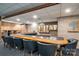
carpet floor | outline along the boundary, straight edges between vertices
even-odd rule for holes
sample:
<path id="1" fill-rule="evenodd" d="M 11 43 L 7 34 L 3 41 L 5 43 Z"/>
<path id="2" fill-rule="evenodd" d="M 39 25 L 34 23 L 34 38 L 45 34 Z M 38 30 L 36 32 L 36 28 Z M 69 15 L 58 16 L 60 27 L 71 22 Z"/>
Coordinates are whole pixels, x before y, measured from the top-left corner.
<path id="1" fill-rule="evenodd" d="M 0 41 L 0 56 L 24 56 L 24 51 L 19 50 L 15 49 L 11 48 L 13 49 L 11 49 L 4 47 L 3 41 L 1 39 Z M 76 56 L 79 56 L 79 49 L 77 49 L 76 52 Z M 32 54 L 32 56 L 38 56 L 38 55 L 37 51 L 36 53 Z M 30 56 L 30 54 L 28 53 L 26 53 L 26 56 Z"/>

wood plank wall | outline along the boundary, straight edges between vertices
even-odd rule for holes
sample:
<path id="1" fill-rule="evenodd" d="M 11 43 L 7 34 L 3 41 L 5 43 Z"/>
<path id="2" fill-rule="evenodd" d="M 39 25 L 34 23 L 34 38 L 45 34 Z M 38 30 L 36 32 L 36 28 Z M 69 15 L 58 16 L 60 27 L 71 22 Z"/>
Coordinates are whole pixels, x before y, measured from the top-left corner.
<path id="1" fill-rule="evenodd" d="M 23 25 L 12 23 L 6 22 L 2 22 L 1 29 L 1 31 L 8 30 L 13 30 L 20 31 L 22 33 L 27 33 L 28 31 L 28 25 Z"/>

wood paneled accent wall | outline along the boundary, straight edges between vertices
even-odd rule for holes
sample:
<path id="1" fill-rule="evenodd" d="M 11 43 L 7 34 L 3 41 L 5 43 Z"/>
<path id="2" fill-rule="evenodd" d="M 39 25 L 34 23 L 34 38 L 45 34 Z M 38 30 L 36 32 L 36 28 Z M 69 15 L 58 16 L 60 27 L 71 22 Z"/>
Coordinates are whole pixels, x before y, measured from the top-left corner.
<path id="1" fill-rule="evenodd" d="M 13 27 L 17 24 L 6 22 L 2 22 L 1 26 L 1 30 L 14 30 Z"/>
<path id="2" fill-rule="evenodd" d="M 6 22 L 2 22 L 1 27 L 1 31 L 8 30 L 14 30 L 19 31 L 24 34 L 25 33 L 29 32 L 28 31 L 28 25 L 23 25 L 12 23 Z"/>

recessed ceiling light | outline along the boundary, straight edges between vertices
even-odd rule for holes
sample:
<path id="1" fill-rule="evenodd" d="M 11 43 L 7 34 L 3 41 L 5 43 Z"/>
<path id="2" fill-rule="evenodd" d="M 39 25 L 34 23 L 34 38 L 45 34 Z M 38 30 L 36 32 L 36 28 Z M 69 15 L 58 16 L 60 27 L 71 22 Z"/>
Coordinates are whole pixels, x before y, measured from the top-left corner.
<path id="1" fill-rule="evenodd" d="M 18 21 L 20 21 L 20 19 L 15 19 Z"/>
<path id="2" fill-rule="evenodd" d="M 71 12 L 71 9 L 69 8 L 64 11 L 67 13 Z"/>
<path id="3" fill-rule="evenodd" d="M 33 18 L 36 19 L 39 17 L 37 15 L 33 15 Z"/>
<path id="4" fill-rule="evenodd" d="M 37 25 L 36 21 L 35 23 L 34 21 L 32 24 L 32 27 L 36 27 Z"/>

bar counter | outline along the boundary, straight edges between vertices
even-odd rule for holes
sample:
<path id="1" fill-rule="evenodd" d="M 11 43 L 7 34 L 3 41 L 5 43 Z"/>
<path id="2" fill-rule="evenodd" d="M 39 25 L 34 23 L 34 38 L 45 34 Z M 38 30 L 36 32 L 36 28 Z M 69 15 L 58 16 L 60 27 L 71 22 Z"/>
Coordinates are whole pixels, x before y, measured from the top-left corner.
<path id="1" fill-rule="evenodd" d="M 51 39 L 53 40 L 42 38 L 40 38 L 36 36 L 32 37 L 34 36 L 22 35 L 16 34 L 18 35 L 13 35 L 17 38 L 21 38 L 25 40 L 31 40 L 41 42 L 53 44 L 57 44 L 61 45 L 68 44 L 68 42 L 66 38 L 64 38 L 64 40 L 59 39 L 61 40 L 57 40 Z"/>

